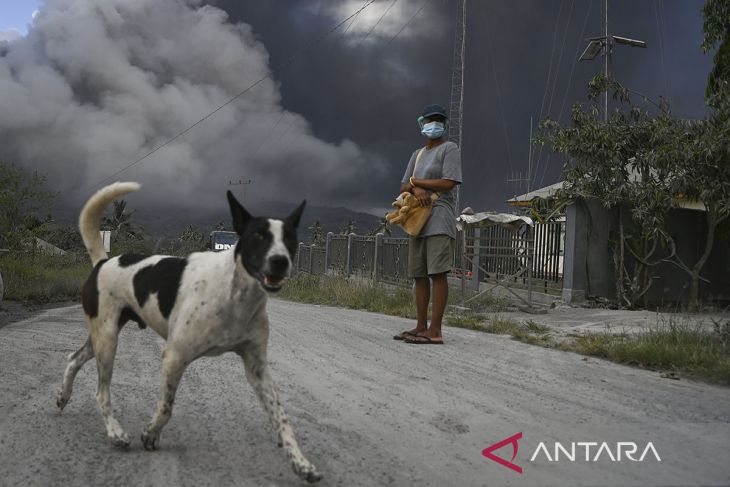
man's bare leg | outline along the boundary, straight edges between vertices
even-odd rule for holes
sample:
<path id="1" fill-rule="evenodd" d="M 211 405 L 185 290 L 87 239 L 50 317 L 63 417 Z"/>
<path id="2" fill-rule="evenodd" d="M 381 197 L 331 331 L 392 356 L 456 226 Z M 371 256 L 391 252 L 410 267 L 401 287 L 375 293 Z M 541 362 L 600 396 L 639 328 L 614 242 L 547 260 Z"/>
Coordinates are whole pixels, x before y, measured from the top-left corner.
<path id="1" fill-rule="evenodd" d="M 428 328 L 427 319 L 428 306 L 430 298 L 430 285 L 428 277 L 414 277 L 415 285 L 415 294 L 417 313 L 417 323 L 415 328 L 400 334 L 401 339 L 411 337 L 417 334 L 426 332 L 427 328 Z"/>
<path id="2" fill-rule="evenodd" d="M 420 334 L 432 338 L 441 338 L 441 330 L 442 320 L 448 299 L 448 284 L 447 273 L 443 273 L 431 276 L 431 280 L 433 288 L 432 297 L 432 309 L 431 324 L 429 328 L 426 332 Z"/>

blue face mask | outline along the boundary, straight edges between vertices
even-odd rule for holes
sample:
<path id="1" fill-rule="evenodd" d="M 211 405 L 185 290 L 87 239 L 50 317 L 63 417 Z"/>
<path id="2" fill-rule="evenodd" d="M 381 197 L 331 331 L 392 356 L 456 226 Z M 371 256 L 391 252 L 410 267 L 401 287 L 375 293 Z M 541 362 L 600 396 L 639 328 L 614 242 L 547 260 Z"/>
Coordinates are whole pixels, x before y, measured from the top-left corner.
<path id="1" fill-rule="evenodd" d="M 421 131 L 422 135 L 430 139 L 437 139 L 441 138 L 445 131 L 445 124 L 435 121 L 424 124 Z"/>

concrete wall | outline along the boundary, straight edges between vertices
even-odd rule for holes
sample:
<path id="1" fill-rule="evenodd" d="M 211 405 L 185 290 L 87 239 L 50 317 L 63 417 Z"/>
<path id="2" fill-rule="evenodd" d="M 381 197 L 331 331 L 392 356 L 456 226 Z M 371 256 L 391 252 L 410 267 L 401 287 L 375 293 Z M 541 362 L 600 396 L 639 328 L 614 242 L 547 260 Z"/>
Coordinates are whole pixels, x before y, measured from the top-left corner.
<path id="1" fill-rule="evenodd" d="M 578 302 L 589 296 L 601 297 L 614 300 L 616 296 L 614 277 L 613 253 L 610 242 L 619 240 L 619 212 L 617 208 L 606 209 L 596 200 L 585 200 L 568 207 L 566 213 L 566 239 L 563 292 L 563 299 L 567 302 Z M 730 302 L 730 225 L 727 221 L 716 233 L 712 252 L 700 275 L 711 281 L 700 285 L 700 296 L 703 301 Z M 677 253 L 690 268 L 696 263 L 704 249 L 707 226 L 705 212 L 678 209 L 671 212 L 667 227 L 677 246 Z M 649 301 L 656 304 L 668 304 L 687 300 L 689 285 L 689 274 L 672 264 L 663 262 L 655 268 L 653 283 L 648 295 Z M 625 233 L 629 233 L 633 224 L 628 206 L 623 208 Z M 631 255 L 626 252 L 627 267 L 632 265 Z M 666 255 L 666 250 L 656 252 L 655 258 Z"/>

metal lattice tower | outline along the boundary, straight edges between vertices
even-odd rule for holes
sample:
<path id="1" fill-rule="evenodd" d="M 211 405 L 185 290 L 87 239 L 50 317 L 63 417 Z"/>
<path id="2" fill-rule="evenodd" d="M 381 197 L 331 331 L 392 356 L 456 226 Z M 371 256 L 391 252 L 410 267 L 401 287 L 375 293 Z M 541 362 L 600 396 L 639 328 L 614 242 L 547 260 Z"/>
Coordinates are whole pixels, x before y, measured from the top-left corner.
<path id="1" fill-rule="evenodd" d="M 462 133 L 462 123 L 464 80 L 465 56 L 465 38 L 466 16 L 466 0 L 458 0 L 457 5 L 454 46 L 451 93 L 449 115 L 449 129 L 448 136 L 449 140 L 461 147 Z"/>
<path id="2" fill-rule="evenodd" d="M 452 79 L 451 94 L 449 112 L 449 128 L 448 135 L 449 141 L 456 143 L 461 150 L 462 144 L 462 134 L 464 87 L 465 53 L 466 27 L 466 0 L 457 0 L 452 73 Z M 460 185 L 457 185 L 455 208 L 457 212 L 460 212 Z"/>

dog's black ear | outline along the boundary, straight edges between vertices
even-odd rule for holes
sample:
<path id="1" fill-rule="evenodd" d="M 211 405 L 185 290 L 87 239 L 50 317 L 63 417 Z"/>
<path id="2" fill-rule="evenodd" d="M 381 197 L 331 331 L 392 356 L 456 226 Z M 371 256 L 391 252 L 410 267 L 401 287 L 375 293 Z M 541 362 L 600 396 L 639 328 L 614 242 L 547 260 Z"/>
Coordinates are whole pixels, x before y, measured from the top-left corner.
<path id="1" fill-rule="evenodd" d="M 231 212 L 234 230 L 240 235 L 242 235 L 246 225 L 252 218 L 252 217 L 237 200 L 230 190 L 226 192 Z"/>
<path id="2" fill-rule="evenodd" d="M 297 228 L 299 224 L 302 213 L 306 204 L 306 200 L 303 200 L 301 204 L 287 217 L 286 221 L 295 228 Z"/>

